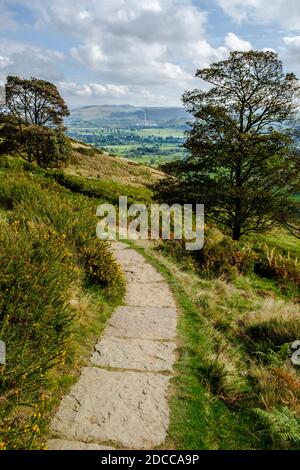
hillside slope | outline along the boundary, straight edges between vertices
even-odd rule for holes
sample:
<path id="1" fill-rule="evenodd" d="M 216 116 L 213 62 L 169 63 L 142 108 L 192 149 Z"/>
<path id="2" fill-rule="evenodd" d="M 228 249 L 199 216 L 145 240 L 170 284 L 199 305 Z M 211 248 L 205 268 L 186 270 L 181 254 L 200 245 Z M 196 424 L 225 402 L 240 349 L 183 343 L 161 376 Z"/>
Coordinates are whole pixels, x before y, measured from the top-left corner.
<path id="1" fill-rule="evenodd" d="M 133 162 L 124 158 L 114 156 L 87 145 L 73 140 L 72 142 L 73 150 L 71 161 L 65 171 L 68 175 L 81 176 L 88 178 L 98 178 L 136 186 L 142 186 L 153 183 L 158 180 L 164 177 L 164 173 L 148 166 Z"/>
<path id="2" fill-rule="evenodd" d="M 120 194 L 128 196 L 129 202 L 151 202 L 151 191 L 145 185 L 162 177 L 161 172 L 101 152 L 79 142 L 73 142 L 72 162 L 65 169 L 45 170 L 10 156 L 0 159 L 0 321 L 1 339 L 7 342 L 7 366 L 1 369 L 0 449 L 41 449 L 47 437 L 49 422 L 62 396 L 70 389 L 91 351 L 115 305 L 122 301 L 123 285 L 122 277 L 105 244 L 96 240 L 95 229 L 97 222 L 96 209 L 100 202 L 118 204 Z M 291 364 L 290 344 L 300 337 L 300 273 L 299 266 L 300 250 L 298 240 L 279 231 L 250 237 L 235 243 L 219 229 L 207 225 L 204 249 L 199 252 L 187 252 L 179 241 L 139 242 L 134 244 L 165 277 L 173 290 L 179 308 L 178 357 L 170 398 L 170 423 L 168 445 L 170 449 L 207 449 L 300 448 L 300 371 Z"/>
<path id="3" fill-rule="evenodd" d="M 148 125 L 162 127 L 184 127 L 190 117 L 184 108 L 178 107 L 145 107 L 141 108 L 129 105 L 103 105 L 101 106 L 88 106 L 76 109 L 72 111 L 70 116 L 65 121 L 66 125 L 73 128 L 80 127 L 82 128 L 87 127 L 91 128 L 95 127 L 112 128 L 117 128 L 140 127 L 145 125 L 145 119 Z"/>

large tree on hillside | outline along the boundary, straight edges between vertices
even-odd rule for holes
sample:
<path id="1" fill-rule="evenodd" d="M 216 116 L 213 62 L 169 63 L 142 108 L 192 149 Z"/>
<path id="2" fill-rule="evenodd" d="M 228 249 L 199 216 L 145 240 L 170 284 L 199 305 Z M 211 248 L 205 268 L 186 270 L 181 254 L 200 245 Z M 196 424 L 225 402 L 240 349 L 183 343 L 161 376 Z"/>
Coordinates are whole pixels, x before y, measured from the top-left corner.
<path id="1" fill-rule="evenodd" d="M 213 64 L 208 68 L 197 71 L 196 76 L 211 85 L 208 91 L 197 90 L 185 92 L 183 102 L 194 117 L 185 145 L 190 155 L 184 160 L 165 165 L 165 169 L 175 177 L 165 179 L 156 186 L 156 194 L 159 199 L 170 202 L 205 203 L 206 217 L 228 228 L 235 240 L 250 232 L 261 232 L 278 225 L 293 229 L 295 224 L 297 207 L 291 195 L 299 190 L 300 172 L 300 155 L 295 145 L 296 127 L 293 121 L 298 104 L 299 84 L 294 74 L 284 74 L 282 64 L 274 52 L 233 52 L 227 60 Z"/>
<path id="2" fill-rule="evenodd" d="M 54 84 L 46 81 L 34 78 L 30 79 L 8 76 L 6 86 L 6 101 L 0 116 L 0 154 L 15 153 L 30 162 L 35 161 L 41 166 L 59 165 L 67 161 L 70 151 L 70 146 L 64 134 L 63 118 L 69 115 L 68 107 Z"/>
<path id="3" fill-rule="evenodd" d="M 57 127 L 63 125 L 63 118 L 69 115 L 68 107 L 58 91 L 56 86 L 49 82 L 35 78 L 27 79 L 23 79 L 18 77 L 8 76 L 6 86 L 6 107 L 9 113 L 19 124 Z"/>

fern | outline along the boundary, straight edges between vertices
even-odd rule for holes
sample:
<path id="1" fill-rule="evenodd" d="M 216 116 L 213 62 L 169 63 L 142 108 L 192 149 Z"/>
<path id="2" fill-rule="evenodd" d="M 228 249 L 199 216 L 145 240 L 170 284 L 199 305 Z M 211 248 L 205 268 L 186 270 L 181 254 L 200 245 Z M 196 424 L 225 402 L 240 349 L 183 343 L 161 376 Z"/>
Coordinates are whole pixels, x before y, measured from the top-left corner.
<path id="1" fill-rule="evenodd" d="M 283 407 L 279 409 L 275 409 L 271 411 L 267 411 L 257 408 L 254 409 L 255 414 L 260 418 L 263 423 L 267 428 L 274 443 L 281 445 L 291 444 L 296 444 L 300 442 L 300 425 L 299 421 L 291 411 L 287 407 Z"/>

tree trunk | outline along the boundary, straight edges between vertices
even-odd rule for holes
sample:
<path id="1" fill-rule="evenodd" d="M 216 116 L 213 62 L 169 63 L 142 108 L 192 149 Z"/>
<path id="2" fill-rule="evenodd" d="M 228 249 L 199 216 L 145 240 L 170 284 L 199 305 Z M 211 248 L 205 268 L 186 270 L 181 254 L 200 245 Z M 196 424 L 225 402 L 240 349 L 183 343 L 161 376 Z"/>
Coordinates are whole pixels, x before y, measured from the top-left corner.
<path id="1" fill-rule="evenodd" d="M 238 241 L 239 241 L 239 240 L 241 236 L 241 227 L 238 221 L 234 223 L 233 231 L 232 236 L 233 240 Z"/>

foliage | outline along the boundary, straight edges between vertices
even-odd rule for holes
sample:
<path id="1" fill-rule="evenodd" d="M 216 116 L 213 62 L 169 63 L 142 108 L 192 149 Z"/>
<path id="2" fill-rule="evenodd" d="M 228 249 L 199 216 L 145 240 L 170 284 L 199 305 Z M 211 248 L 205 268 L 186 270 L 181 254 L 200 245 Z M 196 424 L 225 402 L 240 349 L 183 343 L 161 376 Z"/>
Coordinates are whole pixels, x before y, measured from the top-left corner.
<path id="1" fill-rule="evenodd" d="M 253 271 L 258 258 L 258 256 L 252 248 L 251 244 L 234 241 L 229 236 L 223 236 L 212 228 L 206 227 L 205 232 L 205 242 L 203 247 L 200 251 L 188 252 L 185 249 L 185 241 L 177 241 L 173 240 L 165 242 L 160 248 L 163 251 L 170 254 L 174 257 L 186 267 L 189 265 L 200 273 L 203 277 L 212 278 L 216 278 L 220 276 L 226 279 L 231 280 L 239 274 L 246 274 Z"/>
<path id="2" fill-rule="evenodd" d="M 36 125 L 21 126 L 23 127 L 21 129 L 15 128 L 10 123 L 0 128 L 0 135 L 5 136 L 3 147 L 4 152 L 16 150 L 23 158 L 29 162 L 35 162 L 40 166 L 45 168 L 53 166 L 56 167 L 64 165 L 69 161 L 71 150 L 70 144 L 63 132 L 59 129 L 53 129 Z"/>
<path id="3" fill-rule="evenodd" d="M 120 277 L 120 271 L 111 253 L 103 248 L 104 243 L 99 241 L 91 246 L 84 246 L 79 247 L 79 257 L 82 262 L 89 281 L 94 284 L 109 288 L 110 284 L 114 285 Z"/>
<path id="4" fill-rule="evenodd" d="M 267 426 L 269 434 L 274 443 L 276 448 L 285 448 L 289 446 L 289 444 L 300 444 L 300 424 L 299 420 L 294 415 L 287 407 L 283 407 L 280 409 L 275 409 L 271 411 L 267 411 L 259 409 L 255 409 L 254 411 L 261 421 Z"/>
<path id="5" fill-rule="evenodd" d="M 167 178 L 155 186 L 157 197 L 165 202 L 198 203 L 205 204 L 207 218 L 227 228 L 235 240 L 239 240 L 242 235 L 254 232 L 263 232 L 275 226 L 283 226 L 291 230 L 298 228 L 297 215 L 298 202 L 291 197 L 299 190 L 300 155 L 294 144 L 295 132 L 291 126 L 293 117 L 298 105 L 297 96 L 299 89 L 298 81 L 293 74 L 284 75 L 281 63 L 274 52 L 232 52 L 228 60 L 212 64 L 209 68 L 197 71 L 196 76 L 213 86 L 207 91 L 196 90 L 184 93 L 183 101 L 195 118 L 187 135 L 186 148 L 191 152 L 187 159 L 164 165 L 165 171 L 172 174 L 177 178 Z"/>
<path id="6" fill-rule="evenodd" d="M 92 344 L 99 335 L 106 316 L 123 293 L 123 282 L 120 272 L 109 251 L 106 243 L 98 241 L 95 234 L 96 222 L 96 204 L 81 195 L 74 195 L 57 184 L 41 169 L 35 173 L 26 173 L 19 169 L 6 168 L 0 175 L 0 338 L 5 341 L 7 350 L 7 364 L 1 368 L 0 387 L 0 446 L 9 449 L 32 449 L 41 448 L 44 436 L 53 408 L 76 373 L 82 354 L 88 355 Z M 91 263 L 97 276 L 90 272 Z M 85 341 L 89 345 L 83 352 Z M 89 255 L 86 264 L 84 253 Z M 86 295 L 93 288 L 92 295 Z M 95 309 L 96 315 L 90 315 Z"/>
<path id="7" fill-rule="evenodd" d="M 266 245 L 263 249 L 259 262 L 256 266 L 256 272 L 267 277 L 275 278 L 284 283 L 289 282 L 300 288 L 300 268 L 299 261 L 298 257 L 291 256 L 291 254 L 283 255 L 280 251 L 274 247 L 271 248 Z"/>
<path id="8" fill-rule="evenodd" d="M 54 84 L 34 78 L 27 80 L 16 77 L 8 77 L 6 87 L 6 101 L 0 121 L 0 155 L 11 153 L 15 153 L 30 162 L 35 162 L 42 167 L 59 166 L 66 163 L 70 157 L 71 149 L 68 139 L 64 136 L 63 118 L 69 114 L 67 106 Z"/>
<path id="9" fill-rule="evenodd" d="M 287 426 L 293 426 L 294 431 L 299 428 L 300 392 L 300 381 L 299 370 L 290 364 L 290 345 L 300 334 L 299 303 L 295 297 L 288 298 L 277 286 L 276 279 L 268 280 L 253 273 L 253 268 L 260 259 L 262 246 L 270 239 L 261 235 L 257 238 L 237 243 L 231 240 L 232 246 L 247 245 L 251 261 L 243 273 L 235 269 L 231 280 L 224 273 L 218 276 L 199 268 L 195 255 L 186 252 L 179 242 L 166 241 L 144 246 L 144 253 L 167 277 L 181 308 L 182 314 L 179 321 L 179 357 L 173 386 L 175 390 L 171 400 L 171 422 L 169 432 L 169 444 L 172 448 L 207 449 L 257 449 L 298 448 L 299 442 L 279 431 L 276 438 L 270 434 L 269 423 L 252 411 L 256 408 L 271 415 L 287 406 L 289 415 Z M 222 259 L 229 250 L 227 237 L 212 226 L 207 232 L 206 241 L 213 246 L 223 245 Z M 290 237 L 289 249 L 297 248 L 297 242 L 294 237 Z M 269 234 L 274 245 L 276 234 Z"/>
<path id="10" fill-rule="evenodd" d="M 20 125 L 32 125 L 62 127 L 64 117 L 69 116 L 69 111 L 67 106 L 58 91 L 55 85 L 49 82 L 35 78 L 28 79 L 24 79 L 14 76 L 8 76 L 6 86 L 6 100 L 5 107 L 8 111 L 8 114 L 12 115 L 15 121 Z"/>

